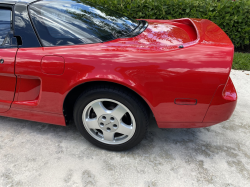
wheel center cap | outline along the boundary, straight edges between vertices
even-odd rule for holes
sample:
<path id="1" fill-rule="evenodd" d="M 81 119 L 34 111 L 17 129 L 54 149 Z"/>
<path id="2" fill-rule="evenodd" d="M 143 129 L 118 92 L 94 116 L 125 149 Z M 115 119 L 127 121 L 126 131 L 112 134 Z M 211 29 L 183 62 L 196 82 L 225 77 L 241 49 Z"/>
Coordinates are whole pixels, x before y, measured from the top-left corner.
<path id="1" fill-rule="evenodd" d="M 101 116 L 100 116 L 98 120 L 98 123 L 101 129 L 107 132 L 114 132 L 118 129 L 119 125 L 119 123 L 117 119 L 113 116 L 109 114 L 105 114 Z"/>

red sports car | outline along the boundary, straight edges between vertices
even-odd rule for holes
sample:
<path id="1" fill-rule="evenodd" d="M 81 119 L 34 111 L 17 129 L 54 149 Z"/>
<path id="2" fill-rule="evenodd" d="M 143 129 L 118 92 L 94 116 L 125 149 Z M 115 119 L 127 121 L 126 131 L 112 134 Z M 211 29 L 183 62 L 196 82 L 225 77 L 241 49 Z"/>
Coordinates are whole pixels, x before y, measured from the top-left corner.
<path id="1" fill-rule="evenodd" d="M 66 126 L 72 119 L 81 133 L 89 141 L 97 146 L 111 150 L 124 150 L 133 147 L 142 140 L 146 132 L 150 116 L 154 116 L 159 128 L 184 128 L 207 127 L 226 120 L 232 115 L 236 105 L 237 95 L 233 84 L 229 76 L 233 60 L 234 46 L 226 34 L 215 24 L 208 20 L 200 19 L 151 20 L 134 20 L 105 8 L 88 2 L 78 3 L 72 0 L 64 1 L 28 1 L 0 0 L 0 115 Z"/>

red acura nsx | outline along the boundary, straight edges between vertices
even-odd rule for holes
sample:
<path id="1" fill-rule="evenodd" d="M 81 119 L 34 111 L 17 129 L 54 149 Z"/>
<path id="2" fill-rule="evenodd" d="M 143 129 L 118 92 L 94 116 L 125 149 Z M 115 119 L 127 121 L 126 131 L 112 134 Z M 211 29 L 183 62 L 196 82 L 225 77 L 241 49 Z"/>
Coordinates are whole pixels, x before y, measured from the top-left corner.
<path id="1" fill-rule="evenodd" d="M 235 109 L 237 98 L 236 90 L 229 76 L 232 64 L 234 52 L 234 46 L 226 34 L 215 24 L 209 20 L 201 19 L 149 20 L 135 20 L 103 7 L 89 2 L 68 0 L 64 1 L 34 0 L 0 0 L 0 115 L 17 118 L 65 126 L 68 122 L 73 120 L 81 134 L 88 140 L 95 145 L 108 150 L 126 150 L 138 144 L 143 138 L 146 132 L 150 116 L 154 116 L 159 128 L 186 128 L 207 127 L 229 119 Z"/>

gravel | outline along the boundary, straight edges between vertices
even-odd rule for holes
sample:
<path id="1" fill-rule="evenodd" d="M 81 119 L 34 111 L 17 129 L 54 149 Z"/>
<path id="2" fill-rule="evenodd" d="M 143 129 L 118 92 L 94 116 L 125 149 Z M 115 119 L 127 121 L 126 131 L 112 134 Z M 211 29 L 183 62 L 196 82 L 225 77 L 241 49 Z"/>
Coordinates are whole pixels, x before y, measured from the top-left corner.
<path id="1" fill-rule="evenodd" d="M 165 186 L 178 187 L 183 186 L 187 187 L 216 186 L 220 187 L 249 186 L 250 180 L 250 72 L 232 70 L 231 77 L 238 93 L 238 101 L 236 109 L 230 120 L 207 128 L 189 129 L 159 129 L 154 121 L 152 121 L 147 134 L 145 138 L 140 145 L 128 151 L 122 152 L 113 152 L 102 150 L 93 146 L 83 138 L 74 126 L 64 127 L 4 117 L 0 117 L 0 186 L 29 187 L 57 187 L 100 186 L 104 187 L 109 186 L 140 186 L 144 187 Z"/>

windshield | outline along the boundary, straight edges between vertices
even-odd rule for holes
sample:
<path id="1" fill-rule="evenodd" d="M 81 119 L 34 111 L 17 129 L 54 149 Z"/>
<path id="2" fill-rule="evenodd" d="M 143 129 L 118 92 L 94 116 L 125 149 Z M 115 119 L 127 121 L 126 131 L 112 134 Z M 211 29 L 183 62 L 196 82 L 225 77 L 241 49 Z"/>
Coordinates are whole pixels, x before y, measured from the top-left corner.
<path id="1" fill-rule="evenodd" d="M 77 44 L 94 43 L 98 43 L 107 41 L 115 39 L 117 37 L 124 36 L 128 34 L 134 30 L 138 25 L 138 21 L 129 18 L 123 15 L 98 5 L 95 5 L 86 1 L 83 3 L 77 3 L 73 1 L 70 0 L 66 1 L 59 1 L 55 2 L 41 1 L 35 3 L 29 6 L 29 11 L 34 25 L 39 36 L 43 46 L 74 45 Z"/>

